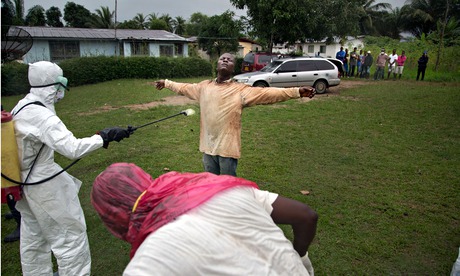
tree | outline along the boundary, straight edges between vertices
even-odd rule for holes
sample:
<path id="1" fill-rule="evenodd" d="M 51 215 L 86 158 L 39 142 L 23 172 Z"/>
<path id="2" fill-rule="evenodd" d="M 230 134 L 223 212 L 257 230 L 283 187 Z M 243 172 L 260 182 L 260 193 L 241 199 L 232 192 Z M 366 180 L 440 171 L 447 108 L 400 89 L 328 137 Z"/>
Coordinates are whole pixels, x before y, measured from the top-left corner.
<path id="1" fill-rule="evenodd" d="M 55 27 L 63 27 L 63 24 L 60 18 L 62 17 L 62 14 L 59 8 L 54 6 L 51 6 L 46 12 L 46 23 L 48 26 Z"/>
<path id="2" fill-rule="evenodd" d="M 158 18 L 156 14 L 150 14 L 149 17 L 149 24 L 148 22 L 149 29 L 154 30 L 169 30 L 169 26 L 167 22 L 162 19 Z"/>
<path id="3" fill-rule="evenodd" d="M 404 23 L 404 28 L 417 37 L 421 37 L 422 34 L 428 35 L 432 32 L 437 30 L 437 23 L 440 19 L 442 22 L 447 22 L 451 17 L 455 17 L 459 18 L 460 14 L 460 5 L 458 0 L 454 1 L 444 0 L 407 0 L 407 8 L 403 9 Z"/>
<path id="4" fill-rule="evenodd" d="M 111 29 L 115 29 L 115 24 L 113 19 L 114 17 L 114 12 L 110 11 L 109 7 L 101 7 L 102 8 L 94 10 L 97 12 L 94 14 L 92 14 L 89 26 L 93 28 Z"/>
<path id="5" fill-rule="evenodd" d="M 198 12 L 192 14 L 190 18 L 188 23 L 185 28 L 185 33 L 190 36 L 198 36 L 200 33 L 202 29 L 204 24 L 209 20 L 208 16 Z"/>
<path id="6" fill-rule="evenodd" d="M 177 21 L 174 19 L 168 14 L 163 14 L 163 15 L 159 17 L 159 19 L 165 21 L 168 27 L 168 29 L 167 30 L 173 33 L 175 33 L 175 30 L 177 26 Z"/>
<path id="7" fill-rule="evenodd" d="M 13 1 L 15 8 L 15 16 L 14 16 L 12 24 L 15 25 L 19 26 L 24 25 L 24 0 L 15 0 Z"/>
<path id="8" fill-rule="evenodd" d="M 29 9 L 27 16 L 26 14 L 25 23 L 28 26 L 45 26 L 46 24 L 45 12 L 44 8 L 40 5 L 36 5 Z"/>
<path id="9" fill-rule="evenodd" d="M 89 23 L 91 19 L 91 12 L 84 7 L 84 6 L 76 4 L 73 2 L 67 2 L 64 9 L 64 19 L 66 22 L 66 26 L 70 27 L 79 28 L 87 28 L 89 27 Z"/>
<path id="10" fill-rule="evenodd" d="M 399 8 L 394 8 L 396 9 L 391 9 L 391 12 L 386 12 L 382 15 L 381 19 L 377 21 L 376 29 L 377 29 L 379 34 L 381 35 L 390 37 L 394 39 L 400 39 L 400 34 L 402 31 L 403 22 L 403 18 L 401 14 L 401 9 Z"/>
<path id="11" fill-rule="evenodd" d="M 15 13 L 14 6 L 10 0 L 1 0 L 1 40 L 4 41 L 6 40 L 6 37 L 9 29 L 12 24 Z"/>
<path id="12" fill-rule="evenodd" d="M 117 24 L 117 29 L 140 29 L 139 26 L 138 22 L 134 20 L 125 20 L 124 22 Z"/>
<path id="13" fill-rule="evenodd" d="M 239 35 L 240 27 L 237 21 L 233 20 L 234 13 L 229 11 L 225 11 L 222 15 L 210 17 L 204 24 L 202 30 L 199 35 L 198 39 L 198 43 L 200 47 L 208 53 L 211 57 L 216 58 L 225 52 L 236 52 L 238 49 L 238 39 Z"/>
<path id="14" fill-rule="evenodd" d="M 391 4 L 387 3 L 375 3 L 375 0 L 367 0 L 364 5 L 361 6 L 358 13 L 360 18 L 359 21 L 360 30 L 361 34 L 370 35 L 376 35 L 379 33 L 374 23 L 380 21 L 382 17 L 387 14 L 386 9 L 391 9 Z"/>
<path id="15" fill-rule="evenodd" d="M 230 0 L 233 5 L 238 9 L 242 9 L 246 8 L 249 22 L 253 29 L 254 34 L 257 34 L 259 41 L 265 42 L 267 49 L 271 51 L 273 44 L 286 42 L 293 43 L 297 41 L 314 40 L 319 40 L 330 37 L 352 35 L 358 33 L 358 18 L 355 14 L 364 0 L 324 0 L 320 1 L 310 0 Z"/>
<path id="16" fill-rule="evenodd" d="M 138 13 L 133 19 L 134 23 L 135 21 L 137 25 L 137 29 L 146 29 L 148 24 L 147 22 L 147 18 L 141 13 Z"/>

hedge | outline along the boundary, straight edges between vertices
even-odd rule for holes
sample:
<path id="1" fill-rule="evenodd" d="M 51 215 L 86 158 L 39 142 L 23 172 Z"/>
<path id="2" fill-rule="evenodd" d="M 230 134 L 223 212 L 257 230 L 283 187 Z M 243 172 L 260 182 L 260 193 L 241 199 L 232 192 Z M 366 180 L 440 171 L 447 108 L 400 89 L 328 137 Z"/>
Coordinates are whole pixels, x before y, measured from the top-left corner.
<path id="1" fill-rule="evenodd" d="M 2 64 L 1 71 L 1 96 L 7 96 L 23 94 L 27 94 L 30 88 L 28 80 L 28 65 L 16 62 L 11 62 Z"/>
<path id="2" fill-rule="evenodd" d="M 181 58 L 159 57 L 110 57 L 100 56 L 98 57 L 85 57 L 66 60 L 59 63 L 59 65 L 63 70 L 65 77 L 69 79 L 69 86 L 76 86 L 97 83 L 116 79 L 129 78 L 155 79 L 170 78 L 181 78 L 207 76 L 212 76 L 212 63 L 199 58 Z M 28 65 L 11 62 L 2 65 L 2 85 L 1 90 L 2 96 L 25 94 L 29 92 L 29 87 L 27 74 L 28 70 Z"/>

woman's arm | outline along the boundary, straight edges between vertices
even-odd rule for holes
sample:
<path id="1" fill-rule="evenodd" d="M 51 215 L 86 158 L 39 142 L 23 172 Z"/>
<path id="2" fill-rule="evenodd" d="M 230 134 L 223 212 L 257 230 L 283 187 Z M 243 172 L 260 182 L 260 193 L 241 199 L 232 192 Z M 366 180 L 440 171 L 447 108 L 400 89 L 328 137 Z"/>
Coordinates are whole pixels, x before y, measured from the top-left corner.
<path id="1" fill-rule="evenodd" d="M 273 220 L 276 224 L 290 224 L 292 227 L 294 235 L 294 239 L 293 243 L 294 249 L 298 252 L 300 256 L 304 256 L 308 250 L 308 248 L 316 233 L 316 229 L 318 217 L 317 213 L 307 205 L 298 201 L 280 196 L 279 195 L 272 205 L 273 209 L 271 216 Z"/>

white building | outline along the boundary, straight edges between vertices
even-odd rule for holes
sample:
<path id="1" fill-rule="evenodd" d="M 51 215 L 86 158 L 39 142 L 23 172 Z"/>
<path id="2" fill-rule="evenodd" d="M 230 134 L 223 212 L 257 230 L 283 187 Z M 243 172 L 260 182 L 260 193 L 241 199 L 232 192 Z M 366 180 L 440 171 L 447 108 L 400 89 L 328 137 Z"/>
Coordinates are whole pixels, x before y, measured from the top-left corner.
<path id="1" fill-rule="evenodd" d="M 100 29 L 78 28 L 37 27 L 17 26 L 30 34 L 33 40 L 33 46 L 23 58 L 25 63 L 31 63 L 44 60 L 48 61 L 57 62 L 66 59 L 78 57 L 97 56 L 122 56 L 126 57 L 139 56 L 144 56 L 159 57 L 163 56 L 174 57 L 188 57 L 188 41 L 184 38 L 175 34 L 162 30 L 143 30 L 121 29 Z"/>

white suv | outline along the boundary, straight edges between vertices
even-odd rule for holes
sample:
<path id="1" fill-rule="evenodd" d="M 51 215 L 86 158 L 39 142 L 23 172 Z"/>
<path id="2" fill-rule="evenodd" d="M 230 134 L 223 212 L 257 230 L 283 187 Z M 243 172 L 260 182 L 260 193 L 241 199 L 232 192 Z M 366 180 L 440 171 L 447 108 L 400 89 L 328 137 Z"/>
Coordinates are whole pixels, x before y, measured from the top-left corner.
<path id="1" fill-rule="evenodd" d="M 255 72 L 240 74 L 233 77 L 235 81 L 252 86 L 267 87 L 271 86 L 276 87 L 290 87 L 311 86 L 315 88 L 317 93 L 325 93 L 328 87 L 335 86 L 340 84 L 339 72 L 337 67 L 333 63 L 326 59 L 322 58 L 298 57 L 296 58 L 288 58 L 275 60 L 259 71 Z"/>

